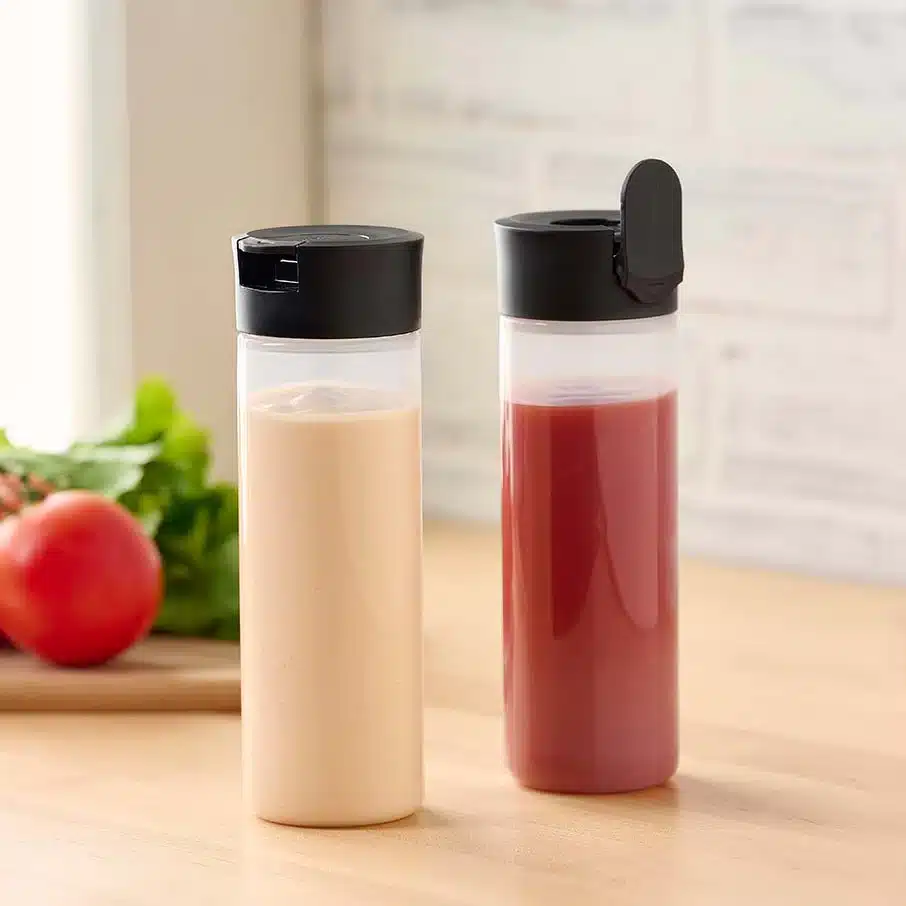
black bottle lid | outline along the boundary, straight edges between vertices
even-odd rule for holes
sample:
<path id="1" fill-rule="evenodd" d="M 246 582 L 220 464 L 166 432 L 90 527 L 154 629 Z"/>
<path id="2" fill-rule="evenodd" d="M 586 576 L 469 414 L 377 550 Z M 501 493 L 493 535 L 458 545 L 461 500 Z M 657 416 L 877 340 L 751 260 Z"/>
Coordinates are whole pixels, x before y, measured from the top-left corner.
<path id="1" fill-rule="evenodd" d="M 516 318 L 544 321 L 601 321 L 649 318 L 677 311 L 677 288 L 684 275 L 682 236 L 682 191 L 677 173 L 664 161 L 649 159 L 635 165 L 623 184 L 620 210 L 547 211 L 516 215 L 496 221 L 501 314 Z"/>
<path id="2" fill-rule="evenodd" d="M 234 239 L 237 327 L 240 332 L 266 337 L 320 339 L 372 338 L 410 333 L 421 326 L 421 271 L 423 235 L 405 230 L 379 226 L 337 225 L 313 225 L 256 230 Z"/>

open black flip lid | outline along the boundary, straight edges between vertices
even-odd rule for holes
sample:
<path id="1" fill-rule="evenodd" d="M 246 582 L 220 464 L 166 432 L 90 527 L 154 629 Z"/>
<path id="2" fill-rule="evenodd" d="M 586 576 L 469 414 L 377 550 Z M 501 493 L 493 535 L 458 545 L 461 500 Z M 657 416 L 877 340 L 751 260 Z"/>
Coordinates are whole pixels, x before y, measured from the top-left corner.
<path id="1" fill-rule="evenodd" d="M 601 321 L 647 318 L 677 311 L 677 288 L 684 276 L 682 233 L 682 189 L 676 172 L 666 162 L 650 158 L 635 165 L 623 184 L 620 210 L 547 211 L 515 215 L 496 221 L 501 314 L 511 317 L 543 321 Z"/>

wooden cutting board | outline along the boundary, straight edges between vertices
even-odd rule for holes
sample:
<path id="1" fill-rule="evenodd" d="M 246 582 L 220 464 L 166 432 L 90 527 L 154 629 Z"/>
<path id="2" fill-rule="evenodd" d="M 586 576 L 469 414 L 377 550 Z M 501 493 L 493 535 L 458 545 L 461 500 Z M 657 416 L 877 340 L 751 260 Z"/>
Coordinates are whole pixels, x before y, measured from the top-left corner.
<path id="1" fill-rule="evenodd" d="M 0 649 L 0 711 L 197 711 L 238 712 L 240 707 L 239 651 L 238 644 L 214 641 L 151 637 L 109 665 L 87 669 L 65 669 L 46 665 L 26 655 L 7 649 Z"/>

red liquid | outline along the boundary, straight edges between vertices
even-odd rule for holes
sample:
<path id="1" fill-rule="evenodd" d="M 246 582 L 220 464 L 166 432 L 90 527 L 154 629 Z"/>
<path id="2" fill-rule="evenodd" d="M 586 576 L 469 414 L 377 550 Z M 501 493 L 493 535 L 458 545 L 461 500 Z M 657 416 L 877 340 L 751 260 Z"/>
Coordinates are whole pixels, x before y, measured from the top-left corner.
<path id="1" fill-rule="evenodd" d="M 676 394 L 653 398 L 591 405 L 557 406 L 505 403 L 503 430 L 504 683 L 508 758 L 513 775 L 526 787 L 566 793 L 599 793 L 628 791 L 661 784 L 673 775 L 677 761 L 676 469 Z"/>

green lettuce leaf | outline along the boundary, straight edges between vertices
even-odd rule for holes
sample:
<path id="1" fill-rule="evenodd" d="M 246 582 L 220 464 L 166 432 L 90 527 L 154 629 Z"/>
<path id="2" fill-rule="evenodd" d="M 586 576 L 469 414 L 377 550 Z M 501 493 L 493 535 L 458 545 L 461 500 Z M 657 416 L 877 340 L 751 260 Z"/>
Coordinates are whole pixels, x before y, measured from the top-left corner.
<path id="1" fill-rule="evenodd" d="M 83 488 L 117 500 L 133 514 L 161 552 L 167 590 L 154 629 L 171 634 L 236 639 L 239 633 L 238 545 L 238 495 L 236 485 L 210 481 L 210 433 L 179 407 L 174 391 L 162 378 L 149 378 L 138 387 L 131 414 L 122 427 L 105 439 L 75 443 L 62 455 L 11 446 L 5 433 L 0 429 L 0 470 L 23 476 L 38 475 L 58 489 Z"/>

